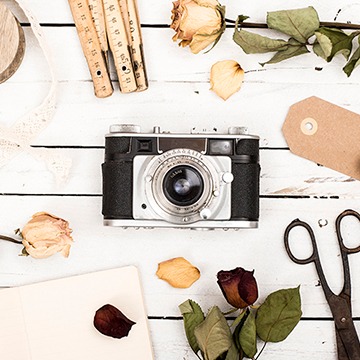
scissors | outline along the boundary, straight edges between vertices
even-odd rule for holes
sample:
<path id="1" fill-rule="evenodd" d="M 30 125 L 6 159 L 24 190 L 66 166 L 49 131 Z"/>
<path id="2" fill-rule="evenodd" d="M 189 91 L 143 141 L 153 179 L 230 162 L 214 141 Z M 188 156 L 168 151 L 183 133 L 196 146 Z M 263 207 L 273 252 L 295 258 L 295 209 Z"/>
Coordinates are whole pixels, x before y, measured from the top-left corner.
<path id="1" fill-rule="evenodd" d="M 360 252 L 360 245 L 355 248 L 349 248 L 345 246 L 340 227 L 342 220 L 348 216 L 355 216 L 360 222 L 360 214 L 353 210 L 345 210 L 336 218 L 336 233 L 339 244 L 343 267 L 344 283 L 343 288 L 338 295 L 332 292 L 326 280 L 320 260 L 318 250 L 314 233 L 309 224 L 298 219 L 294 220 L 287 226 L 284 236 L 285 248 L 291 260 L 296 263 L 302 265 L 314 262 L 325 296 L 330 308 L 334 319 L 336 335 L 338 358 L 340 360 L 360 360 L 360 342 L 352 319 L 351 298 L 351 282 L 348 257 L 349 254 Z M 312 253 L 308 258 L 300 259 L 293 255 L 289 245 L 289 235 L 292 229 L 300 226 L 306 229 L 310 237 L 313 249 Z"/>

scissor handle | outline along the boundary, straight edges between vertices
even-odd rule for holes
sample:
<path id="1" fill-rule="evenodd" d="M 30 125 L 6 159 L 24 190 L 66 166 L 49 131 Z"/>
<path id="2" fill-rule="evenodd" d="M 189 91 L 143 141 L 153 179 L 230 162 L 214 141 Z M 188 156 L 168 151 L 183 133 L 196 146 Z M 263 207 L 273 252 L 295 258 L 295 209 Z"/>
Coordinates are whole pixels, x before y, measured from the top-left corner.
<path id="1" fill-rule="evenodd" d="M 317 244 L 316 246 L 315 236 L 313 231 L 309 224 L 298 219 L 295 219 L 288 225 L 285 231 L 284 236 L 284 241 L 286 250 L 291 260 L 296 263 L 302 265 L 307 264 L 313 262 L 317 262 L 319 258 L 318 253 Z M 289 235 L 291 231 L 291 230 L 296 227 L 304 227 L 307 231 L 311 240 L 313 251 L 311 255 L 308 258 L 302 259 L 297 258 L 292 252 L 290 248 L 289 241 Z"/>
<path id="2" fill-rule="evenodd" d="M 335 225 L 336 225 L 336 231 L 340 247 L 342 251 L 348 254 L 352 254 L 355 253 L 360 252 L 360 245 L 356 247 L 352 248 L 347 247 L 344 243 L 344 240 L 341 233 L 341 222 L 344 218 L 349 216 L 353 216 L 359 220 L 360 222 L 360 214 L 353 210 L 349 209 L 344 211 L 337 217 Z"/>

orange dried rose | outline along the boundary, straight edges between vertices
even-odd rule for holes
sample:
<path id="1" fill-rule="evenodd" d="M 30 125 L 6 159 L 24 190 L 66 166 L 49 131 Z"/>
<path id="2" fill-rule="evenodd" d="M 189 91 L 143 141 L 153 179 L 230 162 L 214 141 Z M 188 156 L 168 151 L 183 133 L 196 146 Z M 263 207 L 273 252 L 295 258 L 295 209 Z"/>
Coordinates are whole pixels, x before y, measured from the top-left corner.
<path id="1" fill-rule="evenodd" d="M 194 266 L 188 261 L 182 257 L 179 257 L 171 259 L 162 262 L 158 264 L 158 269 L 156 274 L 159 278 L 168 282 L 172 286 L 176 288 L 188 288 L 196 281 L 200 278 L 200 273 L 199 269 Z"/>
<path id="2" fill-rule="evenodd" d="M 224 12 L 224 7 L 221 7 L 217 0 L 178 0 L 173 2 L 172 19 L 172 23 L 170 27 L 176 31 L 176 33 L 173 37 L 174 41 L 180 40 L 182 41 L 178 44 L 184 47 L 189 45 L 192 52 L 196 54 L 217 40 L 221 36 L 225 29 Z"/>
<path id="3" fill-rule="evenodd" d="M 68 257 L 73 240 L 70 235 L 72 231 L 69 227 L 69 223 L 65 220 L 45 212 L 40 212 L 33 215 L 31 220 L 25 225 L 21 232 L 22 238 L 23 238 L 22 243 L 27 253 L 34 258 L 45 258 L 59 252 L 65 257 Z"/>

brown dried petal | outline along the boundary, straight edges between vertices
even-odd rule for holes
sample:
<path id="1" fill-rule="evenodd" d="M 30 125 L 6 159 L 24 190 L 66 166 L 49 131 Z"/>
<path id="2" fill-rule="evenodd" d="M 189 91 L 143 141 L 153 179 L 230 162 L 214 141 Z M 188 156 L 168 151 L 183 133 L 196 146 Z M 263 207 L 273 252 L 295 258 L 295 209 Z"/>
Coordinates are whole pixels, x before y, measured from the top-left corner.
<path id="1" fill-rule="evenodd" d="M 188 261 L 182 257 L 178 257 L 159 263 L 158 268 L 156 274 L 159 278 L 168 282 L 172 286 L 176 288 L 188 288 L 196 281 L 200 278 L 200 273 L 199 269 L 194 266 Z"/>
<path id="2" fill-rule="evenodd" d="M 232 60 L 223 60 L 225 61 L 220 61 L 214 64 L 211 69 L 210 78 L 211 89 L 219 96 L 224 100 L 226 100 L 241 88 L 244 76 L 244 71 L 241 67 L 236 61 Z"/>
<path id="3" fill-rule="evenodd" d="M 128 335 L 132 327 L 136 323 L 129 319 L 118 309 L 112 305 L 107 304 L 102 307 L 96 311 L 94 319 L 94 325 L 97 330 L 104 335 L 119 339 Z"/>

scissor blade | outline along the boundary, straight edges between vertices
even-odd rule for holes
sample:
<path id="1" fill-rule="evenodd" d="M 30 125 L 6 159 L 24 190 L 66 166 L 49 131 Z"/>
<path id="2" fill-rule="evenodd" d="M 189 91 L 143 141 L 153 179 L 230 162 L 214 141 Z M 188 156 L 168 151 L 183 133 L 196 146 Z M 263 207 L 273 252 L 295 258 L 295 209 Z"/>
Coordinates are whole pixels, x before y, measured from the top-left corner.
<path id="1" fill-rule="evenodd" d="M 360 360 L 360 343 L 352 320 L 350 317 L 347 328 L 336 329 L 336 336 L 337 342 L 338 356 L 339 360 Z"/>

